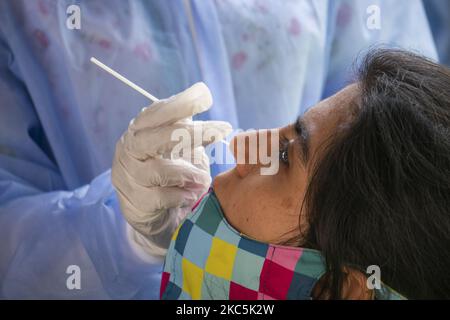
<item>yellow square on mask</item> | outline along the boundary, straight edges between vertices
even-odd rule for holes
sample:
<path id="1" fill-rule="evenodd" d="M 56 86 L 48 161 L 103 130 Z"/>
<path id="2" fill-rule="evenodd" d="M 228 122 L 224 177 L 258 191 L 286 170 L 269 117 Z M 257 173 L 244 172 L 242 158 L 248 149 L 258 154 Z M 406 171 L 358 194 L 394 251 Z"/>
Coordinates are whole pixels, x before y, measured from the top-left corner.
<path id="1" fill-rule="evenodd" d="M 197 300 L 201 299 L 201 292 L 203 277 L 203 270 L 185 258 L 183 258 L 182 261 L 183 283 L 183 290 L 191 296 L 193 300 Z"/>
<path id="2" fill-rule="evenodd" d="M 174 241 L 177 239 L 179 231 L 182 225 L 181 223 L 180 223 L 172 235 L 171 240 Z"/>
<path id="3" fill-rule="evenodd" d="M 220 239 L 214 237 L 212 243 L 210 254 L 206 262 L 205 271 L 218 277 L 223 278 L 227 280 L 231 280 L 234 262 L 237 251 L 237 247 Z"/>

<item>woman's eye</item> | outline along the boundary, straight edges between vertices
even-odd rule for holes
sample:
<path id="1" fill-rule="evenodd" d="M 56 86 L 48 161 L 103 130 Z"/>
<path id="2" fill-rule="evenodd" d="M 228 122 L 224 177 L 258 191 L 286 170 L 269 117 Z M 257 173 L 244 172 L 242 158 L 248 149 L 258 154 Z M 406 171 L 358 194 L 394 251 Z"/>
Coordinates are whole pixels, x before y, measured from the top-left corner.
<path id="1" fill-rule="evenodd" d="M 280 142 L 279 158 L 281 162 L 287 165 L 289 165 L 289 144 L 288 140 Z"/>

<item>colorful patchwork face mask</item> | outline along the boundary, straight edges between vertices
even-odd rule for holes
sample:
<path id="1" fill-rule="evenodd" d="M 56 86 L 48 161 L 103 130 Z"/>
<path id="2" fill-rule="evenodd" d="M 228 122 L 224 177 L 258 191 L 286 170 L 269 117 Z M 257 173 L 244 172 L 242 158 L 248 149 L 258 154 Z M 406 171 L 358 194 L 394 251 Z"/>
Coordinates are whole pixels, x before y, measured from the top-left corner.
<path id="1" fill-rule="evenodd" d="M 166 257 L 161 286 L 161 299 L 222 299 L 226 300 L 311 299 L 311 292 L 317 282 L 325 272 L 325 262 L 319 251 L 304 248 L 280 246 L 262 243 L 245 237 L 232 227 L 225 219 L 220 205 L 215 193 L 211 190 L 201 199 L 174 234 Z M 387 287 L 376 291 L 377 298 L 390 299 L 399 297 Z"/>

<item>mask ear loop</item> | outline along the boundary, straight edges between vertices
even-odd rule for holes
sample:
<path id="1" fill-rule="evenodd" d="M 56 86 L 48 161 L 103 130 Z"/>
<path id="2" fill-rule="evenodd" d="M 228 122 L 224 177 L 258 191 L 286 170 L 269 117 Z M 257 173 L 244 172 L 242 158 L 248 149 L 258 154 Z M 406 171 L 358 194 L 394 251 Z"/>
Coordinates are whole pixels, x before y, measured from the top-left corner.
<path id="1" fill-rule="evenodd" d="M 241 232 L 239 232 L 239 235 L 242 237 L 244 237 L 254 241 L 261 242 L 261 241 L 256 239 Z"/>

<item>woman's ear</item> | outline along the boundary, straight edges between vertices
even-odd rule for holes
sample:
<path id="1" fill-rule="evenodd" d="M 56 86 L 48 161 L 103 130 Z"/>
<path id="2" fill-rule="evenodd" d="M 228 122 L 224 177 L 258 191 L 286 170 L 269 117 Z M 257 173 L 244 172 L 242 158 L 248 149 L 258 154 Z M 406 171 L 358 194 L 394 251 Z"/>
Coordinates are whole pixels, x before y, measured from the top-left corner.
<path id="1" fill-rule="evenodd" d="M 344 279 L 342 287 L 342 299 L 349 300 L 369 300 L 373 299 L 373 290 L 369 289 L 367 285 L 367 278 L 361 271 L 351 268 L 346 267 L 344 270 Z"/>

